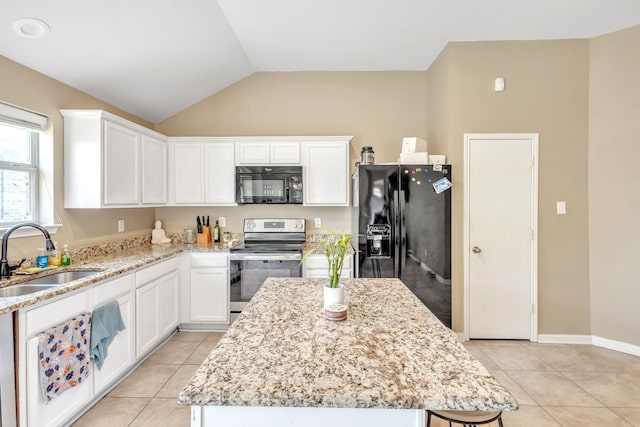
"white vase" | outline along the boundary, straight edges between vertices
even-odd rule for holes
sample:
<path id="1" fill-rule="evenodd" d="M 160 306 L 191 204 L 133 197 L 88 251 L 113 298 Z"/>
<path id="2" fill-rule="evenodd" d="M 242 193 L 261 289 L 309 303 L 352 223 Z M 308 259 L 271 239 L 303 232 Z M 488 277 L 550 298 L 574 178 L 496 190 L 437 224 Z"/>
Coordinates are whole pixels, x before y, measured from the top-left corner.
<path id="1" fill-rule="evenodd" d="M 324 286 L 324 308 L 334 304 L 345 304 L 345 288 L 343 284 L 339 283 L 338 287 L 332 288 L 328 284 Z"/>

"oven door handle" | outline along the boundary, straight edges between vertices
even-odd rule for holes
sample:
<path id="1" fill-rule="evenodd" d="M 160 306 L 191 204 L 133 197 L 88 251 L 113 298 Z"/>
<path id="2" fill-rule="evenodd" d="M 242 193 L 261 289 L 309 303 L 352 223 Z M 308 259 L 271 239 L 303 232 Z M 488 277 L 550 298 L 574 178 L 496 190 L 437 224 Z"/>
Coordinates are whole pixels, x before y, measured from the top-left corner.
<path id="1" fill-rule="evenodd" d="M 301 254 L 236 254 L 232 253 L 230 256 L 230 260 L 247 261 L 251 260 L 262 261 L 301 261 Z"/>

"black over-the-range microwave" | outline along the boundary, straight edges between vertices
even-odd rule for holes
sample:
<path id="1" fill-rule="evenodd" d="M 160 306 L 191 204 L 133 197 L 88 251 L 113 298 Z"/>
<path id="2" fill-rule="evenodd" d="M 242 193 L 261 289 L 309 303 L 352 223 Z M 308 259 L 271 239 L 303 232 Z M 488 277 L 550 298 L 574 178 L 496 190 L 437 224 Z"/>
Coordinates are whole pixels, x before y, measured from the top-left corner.
<path id="1" fill-rule="evenodd" d="M 302 204 L 303 198 L 302 166 L 236 166 L 236 202 L 242 204 Z"/>

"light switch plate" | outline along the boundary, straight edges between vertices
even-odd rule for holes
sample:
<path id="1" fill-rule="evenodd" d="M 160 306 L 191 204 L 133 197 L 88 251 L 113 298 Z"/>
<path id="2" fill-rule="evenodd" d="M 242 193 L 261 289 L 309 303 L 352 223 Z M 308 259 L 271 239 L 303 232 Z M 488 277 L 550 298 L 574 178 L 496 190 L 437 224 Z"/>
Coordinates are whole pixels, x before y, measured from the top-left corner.
<path id="1" fill-rule="evenodd" d="M 315 228 L 321 228 L 321 219 L 320 217 L 316 217 L 315 220 Z"/>
<path id="2" fill-rule="evenodd" d="M 125 230 L 125 225 L 124 220 L 118 220 L 118 232 L 124 232 Z"/>
<path id="3" fill-rule="evenodd" d="M 218 220 L 219 226 L 222 227 L 226 227 L 226 218 L 224 217 L 219 217 Z"/>
<path id="4" fill-rule="evenodd" d="M 560 215 L 565 215 L 566 213 L 566 202 L 564 201 L 557 201 L 557 207 L 556 205 L 557 214 Z"/>

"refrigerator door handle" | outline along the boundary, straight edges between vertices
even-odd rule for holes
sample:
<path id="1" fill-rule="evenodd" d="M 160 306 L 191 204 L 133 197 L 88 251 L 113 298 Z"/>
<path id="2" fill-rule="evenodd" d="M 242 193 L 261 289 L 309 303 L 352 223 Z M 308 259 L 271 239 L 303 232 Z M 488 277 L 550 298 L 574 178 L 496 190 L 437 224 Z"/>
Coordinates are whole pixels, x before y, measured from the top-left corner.
<path id="1" fill-rule="evenodd" d="M 393 218 L 394 222 L 393 227 L 393 237 L 394 251 L 392 256 L 393 262 L 393 277 L 399 278 L 400 252 L 400 238 L 399 234 L 400 226 L 400 210 L 398 192 L 397 190 L 393 190 Z"/>
<path id="2" fill-rule="evenodd" d="M 400 245 L 399 268 L 399 277 L 403 274 L 406 268 L 407 241 L 406 236 L 406 230 L 404 224 L 405 220 L 404 216 L 406 207 L 405 202 L 405 191 L 400 191 L 399 200 L 399 212 L 400 224 L 399 228 L 401 235 Z"/>

